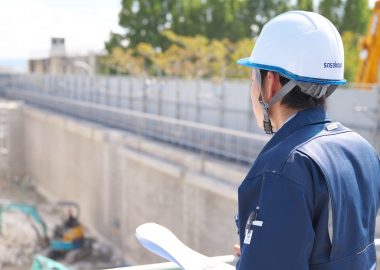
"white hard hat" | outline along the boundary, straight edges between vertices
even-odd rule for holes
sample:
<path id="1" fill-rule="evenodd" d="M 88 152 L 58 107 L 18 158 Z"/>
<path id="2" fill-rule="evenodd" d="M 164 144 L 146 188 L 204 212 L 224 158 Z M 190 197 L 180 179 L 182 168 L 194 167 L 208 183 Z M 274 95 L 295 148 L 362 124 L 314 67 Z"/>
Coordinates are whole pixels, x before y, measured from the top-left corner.
<path id="1" fill-rule="evenodd" d="M 316 13 L 303 11 L 290 11 L 277 16 L 269 21 L 263 28 L 257 40 L 250 57 L 238 60 L 238 64 L 250 67 L 278 72 L 285 77 L 295 81 L 321 84 L 338 85 L 345 83 L 344 74 L 344 51 L 341 37 L 334 25 L 326 18 Z"/>

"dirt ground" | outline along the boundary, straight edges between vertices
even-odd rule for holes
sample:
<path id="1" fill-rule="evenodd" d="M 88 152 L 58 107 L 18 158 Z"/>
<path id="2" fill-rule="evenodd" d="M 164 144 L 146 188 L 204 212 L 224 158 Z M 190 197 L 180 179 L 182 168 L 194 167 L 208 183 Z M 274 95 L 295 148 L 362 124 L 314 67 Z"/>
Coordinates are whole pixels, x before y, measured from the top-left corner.
<path id="1" fill-rule="evenodd" d="M 31 269 L 34 256 L 38 254 L 47 254 L 47 246 L 42 244 L 39 238 L 39 234 L 41 234 L 41 227 L 28 216 L 17 211 L 9 211 L 2 214 L 1 224 L 0 245 L 0 269 L 9 270 L 27 270 Z M 19 202 L 34 205 L 47 226 L 48 232 L 48 236 L 51 237 L 55 226 L 61 224 L 63 220 L 62 212 L 55 206 L 51 204 L 37 192 L 28 181 L 8 181 L 0 180 L 0 203 Z M 63 260 L 60 262 L 74 270 L 101 269 L 126 265 L 122 259 L 116 255 L 110 246 L 95 240 L 90 253 L 83 259 L 73 264 L 68 264 Z M 90 235 L 90 232 L 86 232 L 86 236 Z"/>
<path id="2" fill-rule="evenodd" d="M 30 270 L 33 262 L 33 257 L 38 254 L 42 254 L 46 253 L 46 246 L 41 245 L 38 235 L 39 228 L 35 222 L 29 217 L 19 212 L 3 212 L 1 222 L 0 247 L 0 269 L 9 270 Z M 35 206 L 48 228 L 48 236 L 51 237 L 55 226 L 62 223 L 62 212 L 39 194 L 28 181 L 5 181 L 0 179 L 0 202 L 18 202 L 27 203 Z M 111 247 L 103 243 L 96 241 L 89 256 L 73 264 L 68 264 L 64 261 L 60 262 L 74 270 L 89 270 L 109 268 L 124 266 L 127 264 L 119 257 L 117 257 Z M 376 238 L 380 238 L 380 218 L 377 218 Z M 380 247 L 377 247 L 377 253 L 378 265 L 380 265 Z M 87 231 L 86 235 L 91 233 Z"/>

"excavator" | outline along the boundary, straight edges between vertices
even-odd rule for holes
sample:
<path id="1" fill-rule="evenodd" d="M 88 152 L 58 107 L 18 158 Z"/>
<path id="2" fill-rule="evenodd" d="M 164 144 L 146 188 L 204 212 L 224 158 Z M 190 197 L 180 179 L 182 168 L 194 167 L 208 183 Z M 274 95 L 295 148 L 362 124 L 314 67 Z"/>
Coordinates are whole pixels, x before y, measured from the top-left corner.
<path id="1" fill-rule="evenodd" d="M 356 78 L 356 83 L 378 83 L 380 80 L 380 15 L 380 0 L 376 1 L 371 16 L 369 26 L 367 31 L 367 35 L 361 40 L 359 42 L 360 58 L 359 67 Z"/>
<path id="2" fill-rule="evenodd" d="M 87 256 L 91 253 L 93 239 L 85 238 L 83 225 L 79 221 L 80 209 L 77 203 L 70 201 L 61 201 L 56 204 L 56 207 L 61 210 L 62 213 L 66 213 L 63 223 L 54 228 L 53 236 L 48 238 L 47 227 L 36 207 L 36 206 L 26 203 L 9 201 L 5 200 L 0 200 L 0 234 L 3 234 L 2 225 L 3 213 L 8 212 L 18 212 L 30 217 L 30 223 L 35 231 L 39 241 L 39 243 L 42 247 L 47 246 L 43 255 L 37 255 L 33 263 L 32 270 L 43 270 L 47 269 L 64 270 L 69 270 L 64 266 L 55 260 L 62 259 L 67 263 L 73 263 Z"/>

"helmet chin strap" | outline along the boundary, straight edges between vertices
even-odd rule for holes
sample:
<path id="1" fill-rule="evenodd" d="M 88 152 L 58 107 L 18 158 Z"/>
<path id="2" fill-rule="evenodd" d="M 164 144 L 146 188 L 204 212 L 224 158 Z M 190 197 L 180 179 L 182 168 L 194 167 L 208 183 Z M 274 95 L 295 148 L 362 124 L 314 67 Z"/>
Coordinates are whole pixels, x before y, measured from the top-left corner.
<path id="1" fill-rule="evenodd" d="M 265 102 L 262 98 L 261 78 L 261 74 L 258 83 L 260 90 L 259 103 L 261 104 L 263 111 L 263 126 L 266 133 L 271 135 L 274 134 L 273 129 L 269 115 L 269 111 L 270 107 L 271 107 L 278 102 L 296 86 L 297 84 L 295 81 L 291 80 L 286 83 L 277 93 L 277 94 L 273 96 L 269 103 Z"/>
<path id="2" fill-rule="evenodd" d="M 263 101 L 262 98 L 262 94 L 260 90 L 259 103 L 261 104 L 263 111 L 263 126 L 266 133 L 266 134 L 270 134 L 270 135 L 274 133 L 273 130 L 271 122 L 269 115 L 269 104 Z"/>

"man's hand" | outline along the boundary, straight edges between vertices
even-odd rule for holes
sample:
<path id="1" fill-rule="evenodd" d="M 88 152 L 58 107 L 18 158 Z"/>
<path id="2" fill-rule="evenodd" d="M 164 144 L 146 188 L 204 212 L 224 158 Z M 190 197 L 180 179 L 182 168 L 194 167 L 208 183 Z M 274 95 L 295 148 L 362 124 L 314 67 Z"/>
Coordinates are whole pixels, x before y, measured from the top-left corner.
<path id="1" fill-rule="evenodd" d="M 240 245 L 237 244 L 233 246 L 233 251 L 234 249 L 235 256 L 240 257 L 241 255 Z"/>

